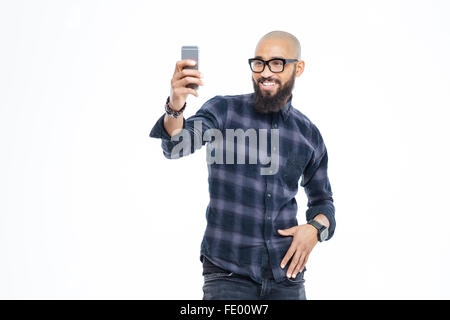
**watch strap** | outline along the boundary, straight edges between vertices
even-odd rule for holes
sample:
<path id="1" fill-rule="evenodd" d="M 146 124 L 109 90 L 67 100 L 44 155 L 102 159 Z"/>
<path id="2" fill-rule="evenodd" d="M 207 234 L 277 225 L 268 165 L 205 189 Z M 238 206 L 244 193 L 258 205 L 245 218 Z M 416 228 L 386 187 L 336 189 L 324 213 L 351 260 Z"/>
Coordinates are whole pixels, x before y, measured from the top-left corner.
<path id="1" fill-rule="evenodd" d="M 323 241 L 322 237 L 321 235 L 324 230 L 328 228 L 327 227 L 321 224 L 315 220 L 312 219 L 308 221 L 307 224 L 309 224 L 315 227 L 318 231 L 318 239 L 319 241 Z"/>
<path id="2" fill-rule="evenodd" d="M 319 232 L 324 228 L 324 226 L 318 222 L 314 220 L 309 220 L 307 223 L 314 226 Z"/>

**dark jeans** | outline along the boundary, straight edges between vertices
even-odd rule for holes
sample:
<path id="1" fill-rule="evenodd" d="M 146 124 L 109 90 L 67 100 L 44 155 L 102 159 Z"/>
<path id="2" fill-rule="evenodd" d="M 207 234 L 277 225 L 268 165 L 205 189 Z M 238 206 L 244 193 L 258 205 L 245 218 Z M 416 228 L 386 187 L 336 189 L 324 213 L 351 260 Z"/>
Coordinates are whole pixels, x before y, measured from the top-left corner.
<path id="1" fill-rule="evenodd" d="M 203 292 L 203 300 L 306 300 L 304 281 L 304 276 L 305 268 L 303 272 L 297 274 L 296 278 L 287 278 L 280 283 L 276 283 L 273 277 L 263 278 L 262 285 L 248 277 L 224 270 L 203 274 L 204 279 Z"/>

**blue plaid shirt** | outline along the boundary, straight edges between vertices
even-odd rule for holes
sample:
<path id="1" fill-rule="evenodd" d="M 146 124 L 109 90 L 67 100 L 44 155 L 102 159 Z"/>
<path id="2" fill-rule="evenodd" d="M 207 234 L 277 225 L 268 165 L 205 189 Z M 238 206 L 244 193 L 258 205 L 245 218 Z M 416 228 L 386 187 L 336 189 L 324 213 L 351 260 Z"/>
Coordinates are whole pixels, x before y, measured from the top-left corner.
<path id="1" fill-rule="evenodd" d="M 206 209 L 207 225 L 201 245 L 200 261 L 204 255 L 217 266 L 235 273 L 247 276 L 262 284 L 263 272 L 263 263 L 268 259 L 275 282 L 285 281 L 287 267 L 281 270 L 280 263 L 291 244 L 292 236 L 280 236 L 276 229 L 285 229 L 298 225 L 296 196 L 300 179 L 308 199 L 306 215 L 307 220 L 313 219 L 319 213 L 325 214 L 330 222 L 328 241 L 332 237 L 335 229 L 335 211 L 330 184 L 327 173 L 327 150 L 319 130 L 305 115 L 291 105 L 292 97 L 281 111 L 264 114 L 256 112 L 253 108 L 253 93 L 240 95 L 216 96 L 206 101 L 196 113 L 183 121 L 183 128 L 188 130 L 192 148 L 187 154 L 193 153 L 207 143 L 202 136 L 207 129 L 214 128 L 220 130 L 226 136 L 225 129 L 267 129 L 268 145 L 272 149 L 270 142 L 271 129 L 275 128 L 279 129 L 279 168 L 275 175 L 261 175 L 260 167 L 270 167 L 260 163 L 250 164 L 247 153 L 245 164 L 208 163 L 208 177 L 210 201 Z M 158 120 L 150 132 L 150 137 L 160 138 L 164 156 L 171 159 L 172 149 L 180 142 L 172 141 L 163 125 L 164 113 Z M 196 120 L 202 122 L 201 132 L 193 125 Z M 246 152 L 249 139 L 245 139 Z M 182 151 L 177 156 L 183 156 Z"/>

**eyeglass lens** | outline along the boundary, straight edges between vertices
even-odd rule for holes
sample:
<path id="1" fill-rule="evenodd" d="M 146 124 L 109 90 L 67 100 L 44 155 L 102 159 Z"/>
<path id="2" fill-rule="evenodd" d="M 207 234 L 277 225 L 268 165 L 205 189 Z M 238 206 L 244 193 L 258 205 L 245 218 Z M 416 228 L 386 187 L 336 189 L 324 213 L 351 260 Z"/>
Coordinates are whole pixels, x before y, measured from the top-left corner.
<path id="1" fill-rule="evenodd" d="M 280 72 L 283 70 L 284 64 L 283 66 L 283 61 L 278 59 L 274 59 L 276 60 L 272 60 L 268 63 L 269 65 L 269 69 L 273 72 Z M 251 64 L 251 67 L 254 72 L 262 72 L 264 67 L 264 62 L 263 62 L 259 60 L 253 60 Z"/>

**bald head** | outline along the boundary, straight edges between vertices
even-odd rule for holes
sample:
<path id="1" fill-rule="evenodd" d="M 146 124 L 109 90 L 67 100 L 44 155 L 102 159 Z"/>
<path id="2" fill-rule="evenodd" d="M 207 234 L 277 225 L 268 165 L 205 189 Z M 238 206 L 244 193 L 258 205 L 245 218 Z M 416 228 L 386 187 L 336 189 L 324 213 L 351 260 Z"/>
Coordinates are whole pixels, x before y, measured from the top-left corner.
<path id="1" fill-rule="evenodd" d="M 273 31 L 264 35 L 259 41 L 256 47 L 256 52 L 261 44 L 265 42 L 283 42 L 287 47 L 286 49 L 293 55 L 288 58 L 294 58 L 300 60 L 301 58 L 301 48 L 300 43 L 297 38 L 293 35 L 287 32 L 281 31 Z"/>

